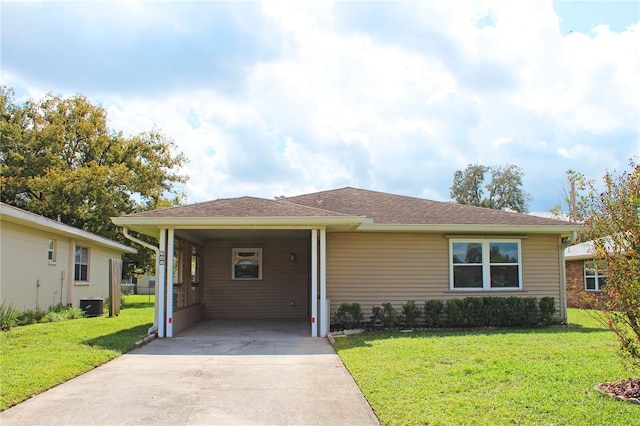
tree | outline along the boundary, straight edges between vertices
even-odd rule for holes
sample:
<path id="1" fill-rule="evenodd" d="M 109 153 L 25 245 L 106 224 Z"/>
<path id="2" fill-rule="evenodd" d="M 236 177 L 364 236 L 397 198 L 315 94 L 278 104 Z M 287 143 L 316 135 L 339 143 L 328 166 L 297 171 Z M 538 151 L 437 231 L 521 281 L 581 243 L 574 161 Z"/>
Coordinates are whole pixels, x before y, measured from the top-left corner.
<path id="1" fill-rule="evenodd" d="M 607 267 L 607 283 L 605 288 L 610 301 L 606 303 L 600 320 L 615 333 L 619 340 L 621 352 L 635 366 L 640 368 L 640 165 L 630 159 L 631 172 L 624 172 L 617 175 L 609 172 L 604 176 L 605 191 L 598 194 L 594 190 L 590 200 L 591 206 L 591 215 L 586 222 L 587 235 L 594 240 L 594 257 Z"/>
<path id="2" fill-rule="evenodd" d="M 581 173 L 571 170 L 566 171 L 568 187 L 563 189 L 563 199 L 564 205 L 559 204 L 554 206 L 550 209 L 550 213 L 556 218 L 560 219 L 564 219 L 568 218 L 571 222 L 578 223 L 583 223 L 589 215 L 589 197 L 588 190 L 593 185 L 593 181 L 589 180 Z"/>
<path id="3" fill-rule="evenodd" d="M 86 97 L 79 95 L 67 98 L 49 94 L 39 101 L 29 100 L 21 104 L 15 103 L 13 90 L 0 86 L 0 128 L 2 143 L 0 147 L 0 201 L 39 214 L 116 241 L 126 241 L 116 226 L 111 223 L 109 217 L 179 204 L 185 195 L 177 187 L 187 180 L 176 171 L 187 162 L 182 153 L 174 154 L 175 146 L 173 141 L 156 129 L 129 137 L 107 128 L 107 111 L 102 107 L 91 103 Z"/>
<path id="4" fill-rule="evenodd" d="M 450 189 L 450 195 L 456 203 L 502 210 L 511 210 L 522 213 L 528 212 L 527 204 L 530 196 L 521 189 L 523 173 L 519 167 L 507 164 L 505 167 L 477 165 L 469 164 L 464 171 L 457 170 L 454 174 L 453 184 Z M 488 171 L 491 176 L 491 181 L 485 184 L 485 176 Z"/>

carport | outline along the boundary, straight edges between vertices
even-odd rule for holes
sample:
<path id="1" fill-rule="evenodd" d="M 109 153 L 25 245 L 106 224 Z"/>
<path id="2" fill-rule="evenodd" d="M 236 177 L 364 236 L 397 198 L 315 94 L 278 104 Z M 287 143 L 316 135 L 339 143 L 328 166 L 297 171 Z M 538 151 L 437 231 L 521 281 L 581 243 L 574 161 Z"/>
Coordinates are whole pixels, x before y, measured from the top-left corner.
<path id="1" fill-rule="evenodd" d="M 249 197 L 226 199 L 111 218 L 113 223 L 123 227 L 124 235 L 133 241 L 152 249 L 156 254 L 156 315 L 153 330 L 160 337 L 172 337 L 178 332 L 203 319 L 308 320 L 311 337 L 325 337 L 329 328 L 328 301 L 326 295 L 326 233 L 353 230 L 365 220 L 363 216 L 349 216 L 325 210 L 285 202 Z M 148 244 L 131 234 L 130 230 L 157 238 L 157 246 Z"/>

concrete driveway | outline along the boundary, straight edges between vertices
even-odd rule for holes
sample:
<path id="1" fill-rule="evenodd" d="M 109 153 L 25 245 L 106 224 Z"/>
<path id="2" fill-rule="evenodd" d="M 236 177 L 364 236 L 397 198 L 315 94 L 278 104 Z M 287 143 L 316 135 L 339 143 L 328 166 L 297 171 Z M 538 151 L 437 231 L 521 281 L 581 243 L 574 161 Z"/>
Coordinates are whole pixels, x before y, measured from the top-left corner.
<path id="1" fill-rule="evenodd" d="M 378 421 L 350 375 L 326 339 L 309 337 L 308 323 L 211 321 L 200 323 L 171 339 L 157 339 L 85 374 L 0 413 L 1 425 L 139 425 L 143 424 L 192 425 L 376 425 Z"/>

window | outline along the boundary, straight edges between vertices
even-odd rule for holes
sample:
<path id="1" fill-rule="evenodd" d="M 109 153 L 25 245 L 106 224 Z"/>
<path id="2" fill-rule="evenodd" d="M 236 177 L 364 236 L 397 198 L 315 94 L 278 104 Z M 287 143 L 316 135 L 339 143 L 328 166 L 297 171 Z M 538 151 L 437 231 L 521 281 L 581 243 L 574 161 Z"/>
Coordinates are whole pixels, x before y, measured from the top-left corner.
<path id="1" fill-rule="evenodd" d="M 76 281 L 85 282 L 89 281 L 89 248 L 80 246 L 76 246 L 75 251 L 75 263 L 74 280 Z"/>
<path id="2" fill-rule="evenodd" d="M 601 291 L 606 284 L 607 279 L 606 268 L 603 264 L 597 262 L 591 261 L 585 261 L 584 266 L 585 286 L 585 290 L 590 291 Z"/>
<path id="3" fill-rule="evenodd" d="M 56 261 L 56 241 L 52 239 L 51 238 L 48 242 L 48 253 L 47 258 L 49 263 L 55 263 Z"/>
<path id="4" fill-rule="evenodd" d="M 451 289 L 482 290 L 521 289 L 520 240 L 473 240 L 451 239 L 450 244 L 450 263 Z"/>
<path id="5" fill-rule="evenodd" d="M 232 248 L 232 278 L 235 280 L 262 280 L 262 248 Z"/>

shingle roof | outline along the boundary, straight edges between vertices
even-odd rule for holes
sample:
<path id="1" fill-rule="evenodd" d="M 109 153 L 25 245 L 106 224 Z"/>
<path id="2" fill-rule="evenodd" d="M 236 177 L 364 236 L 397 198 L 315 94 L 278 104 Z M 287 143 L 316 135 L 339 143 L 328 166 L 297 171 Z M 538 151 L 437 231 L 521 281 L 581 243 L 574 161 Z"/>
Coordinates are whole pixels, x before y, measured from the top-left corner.
<path id="1" fill-rule="evenodd" d="M 120 243 L 78 228 L 73 227 L 37 214 L 0 202 L 0 220 L 18 224 L 29 228 L 41 230 L 46 232 L 71 238 L 81 241 L 89 242 L 125 253 L 136 253 L 138 250 Z"/>
<path id="2" fill-rule="evenodd" d="M 346 187 L 338 189 L 273 200 L 251 197 L 230 198 L 128 215 L 122 217 L 151 218 L 203 218 L 208 217 L 212 218 L 321 217 L 352 217 L 357 216 L 372 219 L 374 224 L 401 225 L 452 225 L 541 226 L 562 226 L 573 225 L 568 222 L 517 213 L 429 200 L 414 197 Z"/>
<path id="3" fill-rule="evenodd" d="M 353 216 L 358 216 L 362 215 L 372 219 L 375 224 L 456 225 L 524 225 L 528 226 L 573 225 L 568 222 L 534 216 L 530 215 L 444 202 L 440 202 L 406 196 L 346 187 L 345 188 L 309 194 L 287 198 L 287 202 L 310 206 L 319 206 L 325 209 Z"/>
<path id="4" fill-rule="evenodd" d="M 341 213 L 325 210 L 318 207 L 253 197 L 242 197 L 238 198 L 222 199 L 188 205 L 150 211 L 127 215 L 122 217 L 165 217 L 169 218 L 190 217 L 218 217 L 222 218 L 237 217 L 308 217 L 345 216 Z"/>

